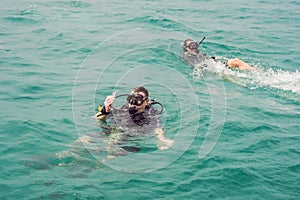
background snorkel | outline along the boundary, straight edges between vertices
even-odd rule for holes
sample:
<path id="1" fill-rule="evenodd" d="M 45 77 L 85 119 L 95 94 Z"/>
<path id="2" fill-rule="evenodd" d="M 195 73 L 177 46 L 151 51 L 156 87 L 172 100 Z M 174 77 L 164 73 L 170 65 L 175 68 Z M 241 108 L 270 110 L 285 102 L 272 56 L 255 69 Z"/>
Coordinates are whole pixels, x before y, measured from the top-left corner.
<path id="1" fill-rule="evenodd" d="M 199 47 L 200 45 L 204 40 L 205 38 L 205 35 L 198 43 Z"/>
<path id="2" fill-rule="evenodd" d="M 157 113 L 155 114 L 158 115 L 162 113 L 164 108 L 163 109 L 163 105 L 159 102 L 155 101 L 154 99 L 150 99 L 150 104 L 148 105 L 149 109 L 152 105 L 158 104 L 161 108 L 161 110 Z M 118 95 L 115 95 L 115 98 L 118 98 L 124 96 L 128 97 L 131 95 L 127 94 L 122 94 Z"/>

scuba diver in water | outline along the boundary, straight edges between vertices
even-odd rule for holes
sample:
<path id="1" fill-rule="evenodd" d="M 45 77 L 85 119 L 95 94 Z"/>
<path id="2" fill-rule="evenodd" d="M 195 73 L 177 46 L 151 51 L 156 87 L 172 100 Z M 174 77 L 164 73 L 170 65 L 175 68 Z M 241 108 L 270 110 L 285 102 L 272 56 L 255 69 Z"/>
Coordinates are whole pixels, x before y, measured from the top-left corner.
<path id="1" fill-rule="evenodd" d="M 201 41 L 197 42 L 196 42 L 192 39 L 186 39 L 183 44 L 183 50 L 184 48 L 183 57 L 184 61 L 189 65 L 194 66 L 192 67 L 198 68 L 211 67 L 221 61 L 222 60 L 216 57 L 210 57 L 206 56 L 206 54 L 199 51 L 199 46 L 205 38 L 204 36 Z M 243 61 L 237 58 L 233 58 L 235 59 L 230 59 L 226 61 L 222 61 L 226 68 L 227 67 L 231 69 L 236 68 L 240 70 L 252 70 L 256 69 Z"/>
<path id="2" fill-rule="evenodd" d="M 164 131 L 160 127 L 161 122 L 160 115 L 163 110 L 163 105 L 149 98 L 148 90 L 144 87 L 139 86 L 133 89 L 129 95 L 127 94 L 115 95 L 107 96 L 104 102 L 104 105 L 98 107 L 98 113 L 94 117 L 99 120 L 101 126 L 104 131 L 103 131 L 108 137 L 112 135 L 115 139 L 117 134 L 118 140 L 113 141 L 117 144 L 121 145 L 123 149 L 130 151 L 130 148 L 124 146 L 123 144 L 127 142 L 128 138 L 137 137 L 145 135 L 154 133 L 159 140 L 158 148 L 162 150 L 170 148 L 173 145 L 174 141 L 164 137 Z M 119 108 L 114 108 L 113 104 L 116 98 L 120 97 L 126 95 L 128 103 L 124 105 Z M 156 104 L 160 105 L 162 109 L 158 110 L 152 106 Z"/>
<path id="3" fill-rule="evenodd" d="M 153 113 L 158 111 L 150 106 L 153 104 L 159 104 L 162 106 L 160 103 L 156 102 L 153 100 L 150 101 L 148 97 L 148 91 L 146 88 L 142 87 L 137 87 L 132 90 L 132 91 L 130 95 L 124 94 L 116 96 L 115 95 L 107 96 L 104 102 L 104 106 L 100 106 L 98 107 L 98 111 L 99 111 L 95 116 L 98 120 L 102 120 L 107 118 L 111 114 L 116 114 L 117 110 L 119 112 L 122 110 L 127 111 L 125 112 L 136 125 L 145 125 L 149 124 L 150 120 L 150 113 L 152 112 L 151 116 L 152 115 L 161 113 Z M 111 113 L 112 109 L 112 106 L 116 98 L 121 96 L 127 96 L 128 105 L 124 105 L 120 108 Z"/>
<path id="4" fill-rule="evenodd" d="M 82 159 L 86 157 L 86 150 L 96 155 L 103 153 L 107 155 L 107 159 L 111 159 L 117 156 L 125 155 L 140 151 L 140 142 L 145 140 L 145 138 L 153 137 L 155 135 L 158 140 L 156 144 L 159 150 L 165 150 L 170 148 L 174 143 L 174 141 L 165 137 L 165 133 L 161 128 L 161 114 L 163 111 L 163 107 L 161 103 L 149 98 L 148 90 L 144 87 L 137 87 L 132 90 L 130 94 L 124 94 L 118 95 L 114 94 L 105 98 L 104 105 L 98 107 L 98 113 L 93 116 L 99 121 L 102 132 L 95 132 L 84 135 L 80 137 L 70 145 L 70 149 L 56 153 L 56 157 L 62 162 L 58 165 L 72 165 L 81 162 Z M 126 104 L 118 108 L 113 107 L 116 98 L 126 96 L 128 104 Z M 162 108 L 157 110 L 155 105 L 159 105 Z M 82 149 L 82 145 L 84 145 L 85 149 Z"/>

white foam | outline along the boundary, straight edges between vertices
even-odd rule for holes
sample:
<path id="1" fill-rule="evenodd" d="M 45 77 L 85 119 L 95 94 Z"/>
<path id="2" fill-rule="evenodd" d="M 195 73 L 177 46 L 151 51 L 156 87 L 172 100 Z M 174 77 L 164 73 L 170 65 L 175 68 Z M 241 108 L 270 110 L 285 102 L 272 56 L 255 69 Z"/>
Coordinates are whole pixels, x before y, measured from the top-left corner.
<path id="1" fill-rule="evenodd" d="M 279 89 L 286 91 L 292 91 L 292 92 L 300 94 L 300 74 L 298 70 L 294 72 L 279 70 L 275 70 L 270 68 L 264 71 L 254 71 L 249 74 L 249 78 L 251 81 L 251 86 L 254 87 L 265 87 Z"/>
<path id="2" fill-rule="evenodd" d="M 252 71 L 244 71 L 232 70 L 225 67 L 223 63 L 219 62 L 216 63 L 210 60 L 207 60 L 202 63 L 194 68 L 193 75 L 199 76 L 203 76 L 203 72 L 209 72 L 232 78 L 234 78 L 234 82 L 236 82 L 245 85 L 251 89 L 262 88 L 278 89 L 286 91 L 291 91 L 291 92 L 300 94 L 300 73 L 297 69 L 295 72 L 286 71 L 279 69 L 280 70 L 275 70 L 271 68 L 265 69 L 260 69 Z"/>

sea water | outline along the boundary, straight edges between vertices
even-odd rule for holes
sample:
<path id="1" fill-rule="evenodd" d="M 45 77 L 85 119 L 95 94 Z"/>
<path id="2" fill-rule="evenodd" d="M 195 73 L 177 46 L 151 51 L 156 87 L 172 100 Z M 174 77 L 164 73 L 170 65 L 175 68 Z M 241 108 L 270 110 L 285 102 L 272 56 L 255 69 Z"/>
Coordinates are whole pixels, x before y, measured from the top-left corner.
<path id="1" fill-rule="evenodd" d="M 300 2 L 291 0 L 259 1 L 216 0 L 194 1 L 62 1 L 16 1 L 2 0 L 0 8 L 0 70 L 1 127 L 0 164 L 1 173 L 0 186 L 0 199 L 299 199 L 300 163 L 300 119 L 300 58 L 299 36 L 300 32 Z M 166 132 L 165 136 L 176 143 L 168 150 L 158 150 L 155 136 L 135 140 L 141 148 L 140 152 L 117 156 L 113 159 L 107 156 L 106 141 L 97 135 L 102 131 L 93 116 L 106 97 L 116 91 L 125 94 L 138 85 L 145 85 L 149 90 L 151 98 L 163 104 L 162 127 Z M 210 71 L 200 74 L 193 73 L 193 69 L 182 62 L 182 41 L 188 37 L 199 41 L 203 36 L 207 37 L 199 48 L 208 55 L 242 59 L 259 70 L 248 72 L 234 70 Z M 94 139 L 86 143 L 74 142 L 80 137 L 84 138 L 87 134 Z M 126 99 L 121 97 L 116 100 L 116 106 L 126 103 Z"/>

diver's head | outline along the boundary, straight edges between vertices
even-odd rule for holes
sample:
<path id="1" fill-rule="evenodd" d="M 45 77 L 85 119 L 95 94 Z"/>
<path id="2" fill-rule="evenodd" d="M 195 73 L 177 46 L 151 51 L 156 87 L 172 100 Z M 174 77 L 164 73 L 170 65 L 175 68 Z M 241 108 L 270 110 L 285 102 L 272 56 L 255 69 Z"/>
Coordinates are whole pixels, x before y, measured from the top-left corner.
<path id="1" fill-rule="evenodd" d="M 135 114 L 143 112 L 147 106 L 149 102 L 148 95 L 148 91 L 146 88 L 142 87 L 137 87 L 133 89 L 131 93 L 128 97 L 127 100 L 129 104 L 129 113 L 131 114 Z"/>
<path id="2" fill-rule="evenodd" d="M 193 40 L 191 39 L 186 39 L 183 44 L 184 51 L 187 52 L 199 53 L 199 49 L 197 48 L 199 48 L 199 44 Z"/>

